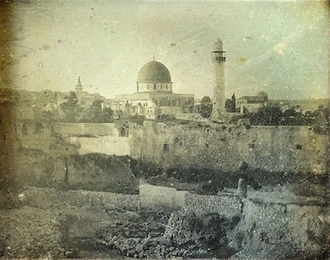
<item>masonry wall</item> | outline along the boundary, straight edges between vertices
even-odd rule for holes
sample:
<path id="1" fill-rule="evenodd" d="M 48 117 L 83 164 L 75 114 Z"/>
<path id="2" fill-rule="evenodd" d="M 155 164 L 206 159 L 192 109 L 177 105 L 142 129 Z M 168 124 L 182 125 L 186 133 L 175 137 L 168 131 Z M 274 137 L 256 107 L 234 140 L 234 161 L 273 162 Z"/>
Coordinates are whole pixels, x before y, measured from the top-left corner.
<path id="1" fill-rule="evenodd" d="M 109 156 L 101 154 L 88 154 L 82 156 L 78 155 L 72 156 L 67 160 L 68 174 L 68 184 L 76 189 L 82 189 L 102 191 L 108 191 L 122 193 L 136 193 L 138 190 L 138 180 L 131 171 L 129 158 L 114 156 Z"/>
<path id="2" fill-rule="evenodd" d="M 201 195 L 182 190 L 178 190 L 175 188 L 151 185 L 146 183 L 140 183 L 139 189 L 141 208 L 145 208 L 154 209 L 159 208 L 164 209 L 177 210 L 183 208 L 187 210 L 192 211 L 197 215 L 202 215 L 208 213 L 217 213 L 223 217 L 230 218 L 242 215 L 242 203 L 240 198 L 236 196 L 227 194 L 219 195 Z"/>
<path id="3" fill-rule="evenodd" d="M 244 236 L 241 244 L 242 252 L 245 252 L 245 258 L 248 255 L 257 255 L 262 259 L 284 259 L 301 252 L 306 257 L 320 253 L 325 244 L 325 237 L 327 234 L 327 228 L 317 216 L 322 211 L 322 207 L 318 206 L 302 206 L 295 204 L 259 203 L 248 199 L 244 201 L 242 218 L 236 230 L 236 234 L 240 233 Z"/>
<path id="4" fill-rule="evenodd" d="M 155 209 L 159 208 L 172 209 L 174 210 L 182 208 L 184 206 L 185 196 L 187 193 L 187 191 L 180 191 L 174 188 L 167 187 L 161 186 L 156 186 L 148 184 L 140 184 L 139 189 L 140 196 L 141 202 L 141 208 L 148 208 Z"/>
<path id="5" fill-rule="evenodd" d="M 131 125 L 130 130 L 130 141 L 131 157 L 152 163 L 161 167 L 207 168 L 225 171 L 236 171 L 244 160 L 252 169 L 257 168 L 272 172 L 285 172 L 324 173 L 326 169 L 327 136 L 317 134 L 308 126 L 281 126 L 277 127 L 261 126 L 254 126 L 250 127 L 213 124 L 207 125 L 195 123 L 195 124 L 158 123 L 146 121 L 143 126 Z"/>
<path id="6" fill-rule="evenodd" d="M 236 216 L 241 216 L 242 212 L 242 204 L 241 199 L 237 197 L 232 195 L 201 195 L 189 193 L 186 193 L 184 200 L 184 208 L 192 211 L 197 215 L 201 215 L 209 213 L 218 213 L 222 217 L 228 218 L 232 218 Z"/>
<path id="7" fill-rule="evenodd" d="M 90 153 L 100 153 L 108 155 L 112 155 L 123 156 L 130 155 L 130 151 L 129 138 L 127 137 L 105 136 L 90 138 L 86 137 L 70 137 L 69 140 L 70 143 L 76 145 L 78 148 L 78 154 L 82 155 Z"/>
<path id="8" fill-rule="evenodd" d="M 139 195 L 132 195 L 115 193 L 107 192 L 103 192 L 80 190 L 61 191 L 54 189 L 46 189 L 33 187 L 29 187 L 21 193 L 20 196 L 25 205 L 36 208 L 43 209 L 49 209 L 50 204 L 52 208 L 74 207 L 95 206 L 100 206 L 109 209 L 124 209 L 137 210 L 139 206 Z"/>
<path id="9" fill-rule="evenodd" d="M 59 134 L 69 135 L 76 136 L 82 135 L 99 136 L 118 136 L 118 132 L 116 128 L 114 123 L 58 123 L 54 125 L 54 133 Z"/>

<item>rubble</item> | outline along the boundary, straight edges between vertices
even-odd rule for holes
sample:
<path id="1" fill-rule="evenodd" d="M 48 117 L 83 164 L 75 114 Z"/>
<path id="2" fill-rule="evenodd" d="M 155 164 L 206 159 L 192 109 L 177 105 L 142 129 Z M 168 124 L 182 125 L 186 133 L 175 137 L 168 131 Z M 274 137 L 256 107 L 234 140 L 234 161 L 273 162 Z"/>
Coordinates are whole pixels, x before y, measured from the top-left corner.
<path id="1" fill-rule="evenodd" d="M 0 211 L 0 217 L 2 222 L 0 226 L 0 257 L 13 258 L 26 258 L 49 257 L 62 255 L 61 239 L 60 220 L 60 215 L 56 212 L 52 210 L 45 210 L 28 207 L 23 207 L 19 209 L 4 210 Z"/>
<path id="2" fill-rule="evenodd" d="M 212 257 L 227 257 L 232 255 L 236 252 L 227 246 L 226 230 L 225 226 L 229 227 L 228 221 L 220 218 L 219 214 L 207 214 L 198 218 L 193 212 L 178 211 L 173 213 L 169 218 L 168 214 L 151 212 L 147 213 L 140 212 L 139 216 L 134 216 L 130 218 L 126 218 L 110 226 L 106 229 L 99 232 L 98 236 L 99 242 L 111 249 L 117 249 L 120 254 L 137 258 L 157 258 L 182 257 L 189 258 Z"/>

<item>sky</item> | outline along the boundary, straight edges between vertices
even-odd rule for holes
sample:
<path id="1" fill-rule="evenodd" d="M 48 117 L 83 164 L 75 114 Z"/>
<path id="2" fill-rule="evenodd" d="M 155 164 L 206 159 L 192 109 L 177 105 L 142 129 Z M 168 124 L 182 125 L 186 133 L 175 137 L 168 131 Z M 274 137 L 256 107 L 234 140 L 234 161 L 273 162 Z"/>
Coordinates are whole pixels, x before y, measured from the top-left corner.
<path id="1" fill-rule="evenodd" d="M 46 89 L 64 91 L 74 90 L 79 75 L 85 91 L 98 92 L 105 97 L 112 98 L 118 94 L 135 92 L 138 71 L 145 64 L 155 58 L 169 69 L 172 77 L 174 93 L 195 94 L 196 98 L 201 98 L 206 95 L 212 97 L 213 80 L 213 69 L 211 55 L 214 42 L 221 37 L 227 52 L 226 73 L 226 95 L 229 99 L 234 92 L 237 98 L 244 95 L 253 95 L 260 91 L 265 91 L 271 99 L 303 99 L 328 97 L 329 29 L 329 5 L 321 1 L 187 1 L 174 1 L 170 0 L 152 1 L 64 0 L 19 0 L 15 6 L 14 37 L 12 47 L 12 54 L 15 61 L 12 66 L 13 76 L 12 86 L 16 88 L 41 91 Z"/>

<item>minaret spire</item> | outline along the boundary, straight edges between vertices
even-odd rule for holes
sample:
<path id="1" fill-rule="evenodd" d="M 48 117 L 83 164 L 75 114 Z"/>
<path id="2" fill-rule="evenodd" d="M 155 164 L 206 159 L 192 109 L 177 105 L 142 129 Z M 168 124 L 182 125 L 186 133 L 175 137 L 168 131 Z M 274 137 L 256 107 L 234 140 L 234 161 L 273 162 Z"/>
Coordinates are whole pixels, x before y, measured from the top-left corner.
<path id="1" fill-rule="evenodd" d="M 75 90 L 76 90 L 76 94 L 78 101 L 78 102 L 80 105 L 84 103 L 84 99 L 83 88 L 81 82 L 80 76 L 79 75 L 78 80 Z"/>
<path id="2" fill-rule="evenodd" d="M 81 82 L 80 77 L 79 75 L 78 80 L 77 86 L 81 86 L 82 85 Z"/>
<path id="3" fill-rule="evenodd" d="M 220 38 L 215 43 L 213 47 L 212 56 L 213 65 L 214 69 L 213 98 L 213 107 L 211 115 L 211 120 L 224 120 L 225 110 L 225 71 L 226 53 L 223 49 L 223 43 Z"/>

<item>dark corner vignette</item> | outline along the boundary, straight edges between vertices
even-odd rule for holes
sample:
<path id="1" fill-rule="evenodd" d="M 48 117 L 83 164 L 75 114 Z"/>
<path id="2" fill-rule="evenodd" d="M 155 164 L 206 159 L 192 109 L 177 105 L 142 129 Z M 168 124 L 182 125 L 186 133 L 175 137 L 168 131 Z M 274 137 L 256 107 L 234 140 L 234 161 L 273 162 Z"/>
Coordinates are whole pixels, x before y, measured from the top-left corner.
<path id="1" fill-rule="evenodd" d="M 11 45 L 14 38 L 13 32 L 14 10 L 15 2 L 7 0 L 0 0 L 0 53 L 1 57 L 0 64 L 0 208 L 16 207 L 13 198 L 16 188 L 15 181 L 16 177 L 15 166 L 15 147 L 16 143 L 15 134 L 14 112 L 15 106 L 15 96 L 12 91 L 11 84 L 11 77 L 13 72 L 11 69 L 11 65 L 14 61 L 11 52 Z"/>

